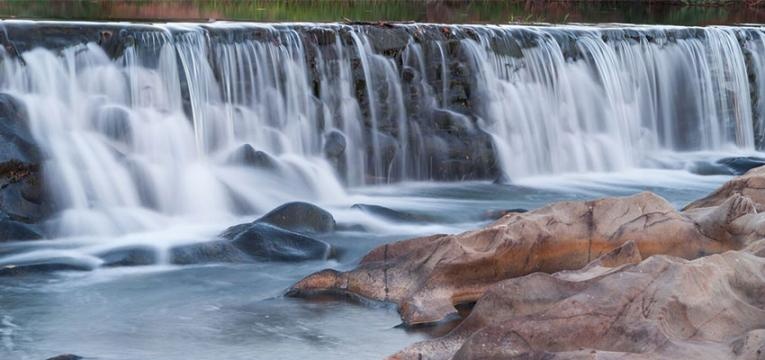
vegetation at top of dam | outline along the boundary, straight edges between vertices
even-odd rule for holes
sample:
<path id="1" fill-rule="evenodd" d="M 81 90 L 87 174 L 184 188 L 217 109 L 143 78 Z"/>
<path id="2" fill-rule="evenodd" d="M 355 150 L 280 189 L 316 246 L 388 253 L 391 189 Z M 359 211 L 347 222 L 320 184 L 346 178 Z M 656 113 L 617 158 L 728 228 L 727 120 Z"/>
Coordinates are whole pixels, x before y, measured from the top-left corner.
<path id="1" fill-rule="evenodd" d="M 623 23 L 697 25 L 759 23 L 765 19 L 765 1 L 757 0 L 736 1 L 724 0 L 672 0 L 616 1 L 608 0 L 564 1 L 513 0 L 507 1 L 485 0 L 470 1 L 460 0 L 426 1 L 383 0 L 339 0 L 321 1 L 317 0 L 249 1 L 223 0 L 158 1 L 130 0 L 107 1 L 103 0 L 0 0 L 0 18 L 13 18 L 76 20 L 185 21 L 231 20 L 236 21 L 286 22 L 403 21 L 438 23 L 489 23 L 493 24 L 538 22 L 551 23 Z"/>

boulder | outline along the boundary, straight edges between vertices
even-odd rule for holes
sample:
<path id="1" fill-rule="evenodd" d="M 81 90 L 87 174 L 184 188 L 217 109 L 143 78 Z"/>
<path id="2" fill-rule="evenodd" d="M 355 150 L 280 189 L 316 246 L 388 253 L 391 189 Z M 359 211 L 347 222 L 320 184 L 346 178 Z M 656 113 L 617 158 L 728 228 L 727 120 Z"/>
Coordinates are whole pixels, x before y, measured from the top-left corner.
<path id="1" fill-rule="evenodd" d="M 330 245 L 324 242 L 298 233 L 282 229 L 266 223 L 254 222 L 254 223 L 238 225 L 227 229 L 220 237 L 231 241 L 231 244 L 255 260 L 277 261 L 296 261 L 322 259 L 326 259 L 330 254 L 331 249 Z"/>
<path id="2" fill-rule="evenodd" d="M 631 261 L 610 268 L 590 267 L 578 271 L 549 274 L 536 273 L 500 282 L 489 288 L 477 302 L 471 313 L 459 326 L 446 336 L 417 343 L 394 355 L 390 359 L 606 359 L 760 359 L 765 348 L 765 264 L 765 259 L 743 251 L 730 251 L 690 261 L 671 256 L 654 256 L 635 264 Z"/>
<path id="3" fill-rule="evenodd" d="M 256 222 L 269 224 L 287 230 L 303 233 L 320 234 L 334 231 L 336 223 L 332 215 L 325 210 L 315 205 L 304 202 L 291 202 L 279 206 L 262 217 L 256 220 Z"/>
<path id="4" fill-rule="evenodd" d="M 397 304 L 405 325 L 433 323 L 458 314 L 455 305 L 474 303 L 489 287 L 500 281 L 537 272 L 553 273 L 564 270 L 576 270 L 631 241 L 643 257 L 663 254 L 689 259 L 738 248 L 745 242 L 749 233 L 758 222 L 753 219 L 754 206 L 750 199 L 742 198 L 725 203 L 724 208 L 697 213 L 692 217 L 677 211 L 665 199 L 650 193 L 642 193 L 635 196 L 584 201 L 559 202 L 527 213 L 511 213 L 485 228 L 456 235 L 435 235 L 387 244 L 374 249 L 363 258 L 355 269 L 345 272 L 326 270 L 311 275 L 295 284 L 287 293 L 292 296 L 308 296 L 323 292 L 339 292 Z M 718 240 L 716 231 L 707 231 L 717 226 L 732 231 Z"/>

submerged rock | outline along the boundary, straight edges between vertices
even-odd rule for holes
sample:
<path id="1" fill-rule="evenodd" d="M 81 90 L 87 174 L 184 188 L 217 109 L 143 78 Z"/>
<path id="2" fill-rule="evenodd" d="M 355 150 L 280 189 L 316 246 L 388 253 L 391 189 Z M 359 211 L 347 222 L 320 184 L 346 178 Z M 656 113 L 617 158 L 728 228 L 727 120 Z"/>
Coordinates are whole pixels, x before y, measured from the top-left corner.
<path id="1" fill-rule="evenodd" d="M 351 208 L 370 214 L 392 221 L 401 222 L 426 222 L 431 221 L 427 217 L 402 211 L 391 209 L 380 205 L 364 204 L 354 204 Z"/>
<path id="2" fill-rule="evenodd" d="M 93 120 L 94 126 L 97 130 L 110 139 L 123 144 L 128 145 L 132 144 L 133 138 L 133 132 L 131 124 L 130 114 L 128 110 L 122 107 L 116 106 L 105 106 L 100 108 L 94 116 Z"/>
<path id="3" fill-rule="evenodd" d="M 18 276 L 37 273 L 46 273 L 60 271 L 89 271 L 97 267 L 97 264 L 78 259 L 66 258 L 51 258 L 46 260 L 22 262 L 17 264 L 10 264 L 0 265 L 0 276 Z"/>
<path id="4" fill-rule="evenodd" d="M 551 273 L 582 268 L 593 260 L 632 241 L 644 257 L 663 254 L 689 259 L 739 248 L 749 239 L 747 235 L 757 232 L 754 205 L 748 198 L 740 197 L 721 205 L 717 211 L 699 212 L 689 215 L 676 211 L 670 203 L 650 192 L 628 197 L 557 203 L 527 213 L 510 213 L 486 228 L 455 235 L 434 235 L 380 246 L 366 255 L 356 269 L 346 272 L 325 270 L 309 276 L 294 285 L 288 293 L 294 296 L 309 296 L 318 292 L 342 292 L 397 304 L 404 323 L 410 325 L 436 322 L 457 314 L 456 305 L 475 302 L 488 288 L 499 281 L 536 272 Z M 717 227 L 726 229 L 726 236 L 705 230 Z"/>
<path id="5" fill-rule="evenodd" d="M 332 130 L 327 133 L 324 138 L 323 152 L 327 157 L 331 159 L 335 159 L 340 157 L 344 154 L 347 144 L 346 139 L 342 132 L 336 130 Z"/>
<path id="6" fill-rule="evenodd" d="M 278 164 L 277 160 L 267 153 L 262 151 L 256 150 L 249 144 L 244 144 L 234 150 L 227 160 L 227 164 L 240 165 L 244 165 L 260 169 L 274 170 L 278 168 Z"/>
<path id="7" fill-rule="evenodd" d="M 113 249 L 97 255 L 105 262 L 100 266 L 107 267 L 132 266 L 153 265 L 159 260 L 156 249 L 147 247 L 127 247 L 123 248 Z"/>
<path id="8" fill-rule="evenodd" d="M 304 202 L 291 202 L 282 205 L 271 211 L 256 221 L 258 223 L 264 223 L 295 232 L 320 234 L 334 231 L 336 223 L 332 215 L 325 210 L 315 205 Z"/>
<path id="9" fill-rule="evenodd" d="M 181 265 L 216 263 L 231 263 L 250 262 L 254 259 L 234 245 L 228 240 L 219 240 L 215 241 L 192 244 L 175 247 L 170 250 L 170 262 L 174 264 Z"/>
<path id="10" fill-rule="evenodd" d="M 80 360 L 85 359 L 82 357 L 77 355 L 71 354 L 63 354 L 61 355 L 56 356 L 46 359 L 49 360 Z"/>

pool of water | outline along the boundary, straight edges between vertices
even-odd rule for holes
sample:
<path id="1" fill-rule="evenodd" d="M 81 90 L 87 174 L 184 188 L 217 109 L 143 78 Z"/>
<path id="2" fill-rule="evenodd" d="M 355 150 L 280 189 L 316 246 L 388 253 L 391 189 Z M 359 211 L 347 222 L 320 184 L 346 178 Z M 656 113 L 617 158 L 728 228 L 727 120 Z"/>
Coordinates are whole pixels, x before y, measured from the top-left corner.
<path id="1" fill-rule="evenodd" d="M 481 226 L 489 221 L 483 216 L 487 210 L 514 208 L 532 209 L 563 199 L 588 199 L 650 190 L 662 195 L 678 207 L 707 193 L 729 178 L 725 176 L 700 176 L 677 170 L 637 170 L 613 174 L 585 174 L 521 179 L 510 185 L 499 185 L 486 182 L 448 183 L 409 183 L 353 189 L 343 203 L 322 204 L 342 223 L 362 223 L 365 230 L 337 232 L 322 238 L 338 249 L 338 256 L 331 260 L 294 263 L 217 264 L 188 266 L 158 265 L 49 273 L 0 278 L 0 359 L 43 359 L 60 353 L 73 353 L 90 358 L 107 360 L 180 359 L 379 359 L 419 340 L 442 333 L 444 329 L 407 330 L 402 328 L 396 309 L 389 305 L 336 299 L 306 300 L 282 297 L 285 289 L 304 276 L 327 267 L 342 269 L 352 268 L 365 253 L 377 245 L 414 236 L 442 232 L 453 233 Z M 134 241 L 157 242 L 197 241 L 212 236 L 229 224 L 182 224 L 161 232 L 147 233 L 119 239 L 60 239 L 16 246 L 12 253 L 36 253 L 43 257 L 52 248 L 72 253 L 85 252 L 96 243 L 105 244 Z M 427 216 L 432 222 L 413 224 L 394 223 L 364 215 L 349 208 L 349 201 L 387 206 Z"/>

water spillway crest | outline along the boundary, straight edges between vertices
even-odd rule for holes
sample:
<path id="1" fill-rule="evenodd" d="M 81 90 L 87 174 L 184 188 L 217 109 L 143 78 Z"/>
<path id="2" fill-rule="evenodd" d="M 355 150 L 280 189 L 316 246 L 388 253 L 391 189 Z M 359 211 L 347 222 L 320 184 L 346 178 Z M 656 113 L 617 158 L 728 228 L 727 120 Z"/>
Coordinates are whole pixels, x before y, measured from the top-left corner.
<path id="1" fill-rule="evenodd" d="M 761 63 L 765 57 L 765 33 L 755 27 L 643 27 L 418 25 L 260 24 L 234 23 L 148 25 L 4 21 L 0 89 L 23 103 L 32 135 L 43 153 L 46 181 L 60 211 L 51 225 L 55 234 L 63 236 L 89 234 L 112 235 L 162 227 L 173 219 L 226 219 L 243 214 L 262 213 L 286 201 L 298 199 L 331 204 L 351 203 L 345 188 L 407 180 L 515 179 L 548 174 L 615 171 L 644 166 L 652 154 L 694 151 L 748 153 L 762 146 L 765 76 Z M 28 34 L 48 34 L 43 40 Z"/>

